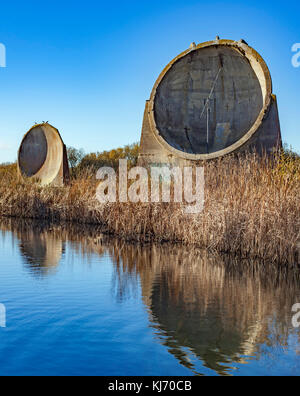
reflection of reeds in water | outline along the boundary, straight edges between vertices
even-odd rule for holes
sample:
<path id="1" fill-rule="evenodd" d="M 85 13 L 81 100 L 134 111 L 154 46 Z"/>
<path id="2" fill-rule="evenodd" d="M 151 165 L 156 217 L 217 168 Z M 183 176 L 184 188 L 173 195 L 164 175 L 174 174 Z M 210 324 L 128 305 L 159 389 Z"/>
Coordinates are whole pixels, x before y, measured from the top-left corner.
<path id="1" fill-rule="evenodd" d="M 34 223 L 20 226 L 18 222 L 10 221 L 6 228 L 11 229 L 21 238 L 29 232 L 45 234 L 49 232 L 58 240 L 67 241 L 82 254 L 109 254 L 114 263 L 113 291 L 119 301 L 138 292 L 140 285 L 143 300 L 148 310 L 152 326 L 158 338 L 181 363 L 198 374 L 197 359 L 208 368 L 220 374 L 227 374 L 236 363 L 246 363 L 249 357 L 259 356 L 261 344 L 283 347 L 288 344 L 288 338 L 293 332 L 291 325 L 291 308 L 299 296 L 299 273 L 270 265 L 262 266 L 259 261 L 241 261 L 227 255 L 223 256 L 211 255 L 206 252 L 181 246 L 159 245 L 131 245 L 115 239 L 111 239 L 92 227 L 72 226 L 50 226 L 38 225 Z"/>

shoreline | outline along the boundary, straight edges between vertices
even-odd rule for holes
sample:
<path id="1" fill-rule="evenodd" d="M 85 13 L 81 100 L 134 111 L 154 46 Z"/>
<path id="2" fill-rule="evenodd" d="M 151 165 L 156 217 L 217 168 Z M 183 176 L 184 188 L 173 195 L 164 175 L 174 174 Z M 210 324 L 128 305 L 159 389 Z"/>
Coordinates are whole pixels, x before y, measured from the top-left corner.
<path id="1" fill-rule="evenodd" d="M 232 254 L 238 257 L 253 258 L 285 267 L 298 267 L 300 263 L 300 160 L 287 158 L 271 164 L 254 156 L 239 158 L 226 158 L 221 161 L 205 164 L 205 204 L 204 211 L 195 215 L 183 213 L 183 204 L 171 203 L 120 203 L 100 204 L 96 198 L 97 181 L 93 172 L 87 177 L 72 180 L 70 185 L 58 188 L 50 187 L 41 187 L 37 184 L 17 181 L 13 176 L 0 179 L 0 217 L 26 218 L 56 222 L 63 222 L 92 225 L 102 228 L 102 233 L 106 233 L 127 241 L 146 243 L 150 242 L 163 243 L 178 243 L 200 249 L 221 253 Z"/>
<path id="2" fill-rule="evenodd" d="M 145 240 L 140 238 L 135 239 L 110 233 L 97 224 L 87 223 L 80 223 L 73 221 L 52 221 L 44 219 L 30 218 L 21 218 L 0 216 L 0 230 L 13 232 L 17 235 L 21 235 L 28 232 L 38 235 L 43 235 L 47 233 L 67 241 L 78 242 L 93 246 L 94 249 L 98 249 L 102 246 L 113 241 L 121 246 L 130 246 L 140 248 L 149 248 L 154 247 L 160 249 L 178 249 L 182 251 L 182 254 L 192 254 L 198 257 L 210 257 L 210 259 L 223 260 L 227 269 L 231 269 L 239 272 L 244 270 L 258 272 L 262 274 L 266 274 L 266 270 L 282 276 L 289 275 L 300 276 L 300 265 L 294 265 L 284 266 L 274 262 L 264 260 L 260 257 L 246 256 L 240 256 L 236 253 L 211 250 L 194 245 L 184 243 L 180 241 L 158 241 L 153 238 Z"/>

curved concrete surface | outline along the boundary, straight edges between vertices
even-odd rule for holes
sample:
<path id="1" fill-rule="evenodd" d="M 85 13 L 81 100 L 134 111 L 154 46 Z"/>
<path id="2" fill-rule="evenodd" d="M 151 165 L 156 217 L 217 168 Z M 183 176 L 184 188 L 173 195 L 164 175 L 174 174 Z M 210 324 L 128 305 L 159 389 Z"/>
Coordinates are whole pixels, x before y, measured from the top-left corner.
<path id="1" fill-rule="evenodd" d="M 176 162 L 176 159 L 185 160 L 205 160 L 217 158 L 231 153 L 251 148 L 260 151 L 270 152 L 281 143 L 281 137 L 276 98 L 272 93 L 272 81 L 268 67 L 260 55 L 243 41 L 221 40 L 216 40 L 192 46 L 172 60 L 162 72 L 154 85 L 150 99 L 146 104 L 141 141 L 140 162 L 152 163 L 163 162 Z"/>
<path id="2" fill-rule="evenodd" d="M 263 106 L 263 98 L 262 89 L 255 73 L 247 59 L 240 53 L 230 47 L 223 46 L 217 47 L 213 46 L 192 52 L 177 61 L 168 71 L 158 86 L 154 99 L 154 111 L 156 125 L 162 136 L 172 147 L 184 152 L 194 154 L 205 154 L 222 150 L 241 139 L 254 124 Z M 211 97 L 206 105 L 211 90 Z"/>
<path id="3" fill-rule="evenodd" d="M 18 159 L 18 166 L 20 174 L 24 178 L 33 178 L 39 180 L 42 185 L 62 185 L 68 176 L 69 169 L 68 168 L 66 149 L 58 130 L 52 126 L 46 123 L 37 125 L 31 128 L 24 137 L 19 150 Z"/>

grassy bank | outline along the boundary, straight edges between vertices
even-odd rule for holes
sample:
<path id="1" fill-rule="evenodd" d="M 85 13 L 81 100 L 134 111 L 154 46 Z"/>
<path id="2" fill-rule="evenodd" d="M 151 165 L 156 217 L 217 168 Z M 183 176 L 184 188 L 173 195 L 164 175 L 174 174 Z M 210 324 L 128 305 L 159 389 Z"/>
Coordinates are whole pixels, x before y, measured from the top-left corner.
<path id="1" fill-rule="evenodd" d="M 90 172 L 86 169 L 67 186 L 62 188 L 42 188 L 35 184 L 28 184 L 16 181 L 14 166 L 7 169 L 0 169 L 0 216 L 47 219 L 100 225 L 105 232 L 117 235 L 127 240 L 136 241 L 178 242 L 216 251 L 233 253 L 243 257 L 254 257 L 284 265 L 300 264 L 300 157 L 283 154 L 271 164 L 264 160 L 260 160 L 254 155 L 238 158 L 229 157 L 205 165 L 205 208 L 202 213 L 195 215 L 185 215 L 182 204 L 113 204 L 101 205 L 95 198 L 96 184 L 94 172 Z"/>

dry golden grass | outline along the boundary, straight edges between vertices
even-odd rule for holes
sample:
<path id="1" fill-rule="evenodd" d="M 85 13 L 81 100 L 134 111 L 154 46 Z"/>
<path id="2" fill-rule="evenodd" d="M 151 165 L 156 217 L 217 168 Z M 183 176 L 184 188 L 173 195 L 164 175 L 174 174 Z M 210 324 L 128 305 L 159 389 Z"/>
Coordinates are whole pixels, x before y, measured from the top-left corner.
<path id="1" fill-rule="evenodd" d="M 6 183 L 14 179 L 15 179 L 17 172 L 17 164 L 15 163 L 11 164 L 4 165 L 6 164 L 0 165 L 0 182 Z"/>
<path id="2" fill-rule="evenodd" d="M 95 198 L 96 184 L 95 175 L 87 171 L 67 186 L 62 188 L 45 187 L 16 181 L 13 171 L 0 171 L 0 216 L 47 219 L 58 221 L 68 221 L 101 225 L 104 231 L 132 241 L 164 241 L 179 242 L 217 251 L 237 254 L 242 257 L 254 257 L 284 265 L 298 265 L 300 260 L 300 158 L 283 154 L 271 162 L 253 155 L 244 156 L 239 158 L 229 157 L 205 164 L 205 208 L 202 213 L 195 215 L 185 215 L 181 204 L 145 204 L 121 203 L 101 205 Z"/>

